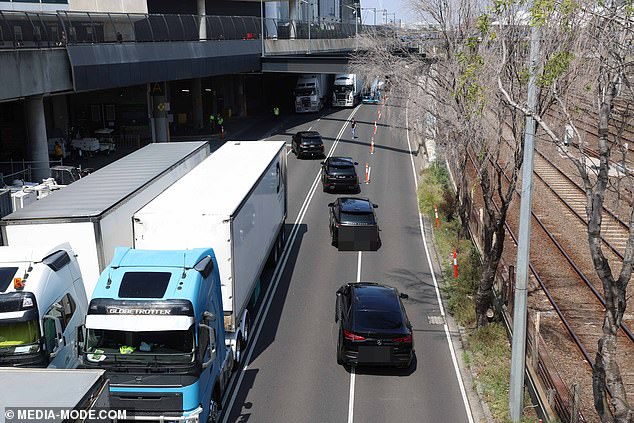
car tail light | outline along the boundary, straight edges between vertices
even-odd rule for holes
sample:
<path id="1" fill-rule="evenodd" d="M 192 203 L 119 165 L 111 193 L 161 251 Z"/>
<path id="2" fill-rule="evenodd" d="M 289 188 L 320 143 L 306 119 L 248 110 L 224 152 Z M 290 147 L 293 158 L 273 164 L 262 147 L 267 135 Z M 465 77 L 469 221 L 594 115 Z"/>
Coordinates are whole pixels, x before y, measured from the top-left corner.
<path id="1" fill-rule="evenodd" d="M 324 146 L 323 143 L 320 147 L 323 152 L 324 150 Z"/>
<path id="2" fill-rule="evenodd" d="M 410 334 L 404 337 L 401 337 L 393 339 L 394 342 L 401 343 L 406 343 L 411 344 L 412 342 L 412 335 Z"/>
<path id="3" fill-rule="evenodd" d="M 364 341 L 366 338 L 362 336 L 355 334 L 352 332 L 345 330 L 343 330 L 344 337 L 346 340 L 355 341 Z"/>

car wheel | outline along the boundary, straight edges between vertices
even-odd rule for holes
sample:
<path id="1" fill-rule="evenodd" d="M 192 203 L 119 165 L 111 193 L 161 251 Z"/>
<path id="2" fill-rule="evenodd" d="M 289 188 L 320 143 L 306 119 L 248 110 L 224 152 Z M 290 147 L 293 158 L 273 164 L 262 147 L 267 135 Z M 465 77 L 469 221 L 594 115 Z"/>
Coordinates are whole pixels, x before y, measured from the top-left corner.
<path id="1" fill-rule="evenodd" d="M 343 339 L 342 330 L 340 326 L 337 347 L 337 364 L 341 365 L 345 364 L 342 342 Z"/>

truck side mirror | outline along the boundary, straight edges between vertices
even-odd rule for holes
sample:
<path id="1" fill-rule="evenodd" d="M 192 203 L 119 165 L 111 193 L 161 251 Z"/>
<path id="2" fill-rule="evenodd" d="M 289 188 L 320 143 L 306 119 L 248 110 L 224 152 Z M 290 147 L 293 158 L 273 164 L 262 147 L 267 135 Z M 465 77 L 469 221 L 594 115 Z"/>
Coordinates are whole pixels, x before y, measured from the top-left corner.
<path id="1" fill-rule="evenodd" d="M 399 295 L 401 299 L 408 299 L 409 297 L 408 295 L 404 293 L 400 293 L 400 295 Z"/>
<path id="2" fill-rule="evenodd" d="M 378 205 L 377 204 L 373 204 L 373 208 L 376 208 L 374 209 L 378 208 Z"/>
<path id="3" fill-rule="evenodd" d="M 328 207 L 333 207 L 334 205 L 334 203 L 330 203 L 329 202 Z"/>
<path id="4" fill-rule="evenodd" d="M 60 347 L 62 346 L 63 334 L 61 323 L 58 317 L 50 315 L 43 316 L 44 323 L 44 334 L 45 342 L 50 358 L 56 357 L 59 352 Z"/>
<path id="5" fill-rule="evenodd" d="M 207 330 L 209 337 L 209 345 L 208 345 L 210 352 L 210 359 L 202 363 L 202 368 L 204 369 L 208 368 L 212 364 L 216 357 L 217 350 L 215 336 L 215 330 L 209 326 L 203 323 L 199 323 L 199 330 Z M 203 357 L 200 358 L 203 359 Z"/>

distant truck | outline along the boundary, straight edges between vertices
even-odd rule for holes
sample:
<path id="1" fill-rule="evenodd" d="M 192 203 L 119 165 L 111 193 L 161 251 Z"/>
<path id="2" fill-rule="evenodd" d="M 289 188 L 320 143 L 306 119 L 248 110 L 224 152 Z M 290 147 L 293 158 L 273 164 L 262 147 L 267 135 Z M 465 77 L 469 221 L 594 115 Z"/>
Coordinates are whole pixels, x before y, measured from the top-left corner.
<path id="1" fill-rule="evenodd" d="M 379 78 L 375 78 L 368 88 L 367 86 L 362 95 L 362 102 L 368 104 L 378 104 L 381 100 L 384 83 Z"/>
<path id="2" fill-rule="evenodd" d="M 295 89 L 295 110 L 297 113 L 312 112 L 319 112 L 326 104 L 329 94 L 330 89 L 329 82 L 329 74 L 303 74 L 298 77 Z"/>
<path id="3" fill-rule="evenodd" d="M 222 403 L 222 398 L 234 367 L 232 350 L 226 347 L 222 315 L 223 311 L 219 263 L 210 247 L 186 250 L 136 250 L 128 248 L 117 248 L 111 264 L 102 272 L 90 303 L 83 337 L 78 342 L 85 369 L 105 369 L 110 383 L 110 401 L 113 409 L 126 411 L 126 420 L 137 420 L 163 422 L 216 422 Z"/>
<path id="4" fill-rule="evenodd" d="M 356 74 L 337 74 L 335 76 L 333 89 L 332 102 L 332 107 L 354 107 L 360 100 L 362 83 Z"/>
<path id="5" fill-rule="evenodd" d="M 88 303 L 78 263 L 74 253 L 69 244 L 65 243 L 51 249 L 10 247 L 0 247 L 0 367 L 41 367 L 70 368 L 77 367 L 78 361 L 75 344 L 77 327 L 84 323 Z"/>
<path id="6" fill-rule="evenodd" d="M 63 189 L 7 216 L 0 221 L 3 242 L 11 246 L 32 246 L 35 240 L 44 245 L 53 245 L 60 242 L 69 242 L 78 258 L 86 293 L 90 297 L 100 273 L 112 259 L 115 246 L 133 246 L 132 216 L 137 211 L 204 160 L 210 153 L 208 142 L 152 143 L 75 182 Z"/>
<path id="7" fill-rule="evenodd" d="M 0 423 L 37 422 L 59 423 L 74 422 L 110 422 L 123 421 L 126 417 L 125 412 L 118 410 L 110 409 L 108 381 L 103 370 L 26 369 L 1 369 L 0 395 L 4 409 L 0 416 Z"/>
<path id="8" fill-rule="evenodd" d="M 134 244 L 136 248 L 149 249 L 189 249 L 199 247 L 213 247 L 219 264 L 227 346 L 233 350 L 236 361 L 240 362 L 250 334 L 250 318 L 248 306 L 257 299 L 260 289 L 260 276 L 268 259 L 270 263 L 275 262 L 281 253 L 284 240 L 284 226 L 287 213 L 286 149 L 285 142 L 262 141 L 228 142 L 194 169 L 134 214 Z"/>

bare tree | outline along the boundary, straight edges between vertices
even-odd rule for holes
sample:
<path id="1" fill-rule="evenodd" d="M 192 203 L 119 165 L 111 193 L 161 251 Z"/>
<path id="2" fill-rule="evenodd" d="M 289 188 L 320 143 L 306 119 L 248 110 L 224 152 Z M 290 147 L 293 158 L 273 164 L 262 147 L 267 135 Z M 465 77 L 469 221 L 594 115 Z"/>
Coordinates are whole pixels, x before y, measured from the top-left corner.
<path id="1" fill-rule="evenodd" d="M 544 40 L 554 46 L 543 60 L 542 89 L 550 98 L 559 118 L 545 117 L 543 109 L 534 115 L 542 130 L 566 153 L 568 141 L 559 137 L 554 128 L 567 125 L 575 135 L 574 152 L 567 155 L 577 169 L 585 190 L 589 248 L 595 270 L 602 283 L 606 305 L 602 329 L 593 370 L 593 391 L 595 408 L 602 422 L 634 422 L 634 413 L 629 403 L 617 359 L 617 334 L 622 324 L 627 301 L 627 287 L 631 278 L 634 255 L 634 206 L 629 208 L 629 234 L 620 271 L 614 273 L 603 250 L 602 225 L 606 196 L 614 196 L 620 200 L 624 194 L 620 191 L 632 188 L 632 172 L 626 167 L 627 141 L 623 136 L 629 111 L 634 103 L 634 98 L 629 78 L 633 64 L 631 47 L 634 41 L 631 3 L 617 2 L 592 2 L 571 3 L 562 1 L 542 4 L 544 8 L 532 11 L 535 18 L 533 24 L 542 26 L 546 33 Z M 507 103 L 528 115 L 532 113 L 500 84 L 500 89 Z M 588 115 L 595 118 L 596 134 L 584 135 L 584 121 Z M 625 118 L 617 119 L 614 106 L 617 101 L 626 112 Z M 621 171 L 618 176 L 610 176 L 610 170 L 618 166 Z M 593 149 L 587 147 L 588 143 L 596 143 Z"/>

